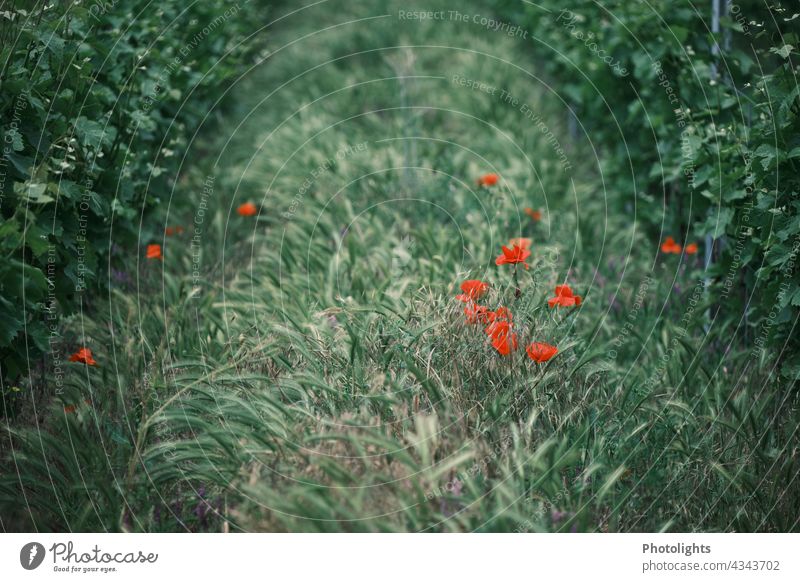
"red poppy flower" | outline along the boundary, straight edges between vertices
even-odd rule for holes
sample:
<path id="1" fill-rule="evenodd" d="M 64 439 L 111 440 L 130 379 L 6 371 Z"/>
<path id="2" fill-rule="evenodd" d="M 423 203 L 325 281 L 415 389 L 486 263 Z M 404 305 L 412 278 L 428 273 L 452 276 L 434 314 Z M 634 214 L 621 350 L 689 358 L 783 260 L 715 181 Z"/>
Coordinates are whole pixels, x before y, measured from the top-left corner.
<path id="1" fill-rule="evenodd" d="M 496 184 L 499 180 L 499 176 L 495 173 L 490 173 L 482 176 L 478 178 L 477 182 L 479 186 L 492 186 Z"/>
<path id="2" fill-rule="evenodd" d="M 163 259 L 162 250 L 161 245 L 155 244 L 148 244 L 146 251 L 146 259 Z"/>
<path id="3" fill-rule="evenodd" d="M 511 323 L 507 320 L 500 320 L 495 318 L 485 329 L 485 333 L 493 339 L 505 336 L 509 334 L 511 330 Z"/>
<path id="4" fill-rule="evenodd" d="M 74 413 L 76 410 L 76 406 L 74 405 L 68 405 L 64 406 L 64 412 L 68 414 Z"/>
<path id="5" fill-rule="evenodd" d="M 698 251 L 698 245 L 695 243 L 690 243 L 685 246 L 685 250 L 686 254 L 693 255 L 697 253 Z"/>
<path id="6" fill-rule="evenodd" d="M 499 307 L 496 311 L 486 313 L 489 324 L 484 331 L 492 340 L 492 346 L 502 355 L 507 355 L 513 350 L 517 349 L 517 334 L 512 331 L 512 315 L 510 311 L 504 307 Z"/>
<path id="7" fill-rule="evenodd" d="M 526 350 L 529 357 L 534 361 L 538 363 L 543 363 L 551 359 L 558 351 L 557 347 L 541 342 L 534 342 L 529 345 Z"/>
<path id="8" fill-rule="evenodd" d="M 512 319 L 512 314 L 506 307 L 500 307 L 494 311 L 486 309 L 485 311 L 481 311 L 479 320 L 485 324 L 491 324 L 497 321 L 506 321 L 510 322 Z M 489 330 L 485 332 L 489 335 Z"/>
<path id="9" fill-rule="evenodd" d="M 525 208 L 524 211 L 532 220 L 537 221 L 537 222 L 541 220 L 542 215 L 541 211 L 532 209 L 533 208 Z"/>
<path id="10" fill-rule="evenodd" d="M 512 351 L 517 349 L 518 345 L 516 333 L 509 333 L 504 335 L 499 336 L 493 340 L 492 345 L 501 355 L 505 356 L 509 355 Z"/>
<path id="11" fill-rule="evenodd" d="M 507 319 L 499 319 L 495 311 L 494 317 L 489 325 L 485 328 L 485 332 L 493 341 L 493 342 L 507 337 L 512 335 L 512 323 Z"/>
<path id="12" fill-rule="evenodd" d="M 562 307 L 571 307 L 580 305 L 582 300 L 580 296 L 576 296 L 568 285 L 558 285 L 555 289 L 555 297 L 548 299 L 548 305 L 552 308 L 557 306 Z"/>
<path id="13" fill-rule="evenodd" d="M 184 228 L 181 226 L 169 226 L 165 228 L 165 235 L 168 236 L 172 236 L 177 234 L 181 234 L 184 232 Z"/>
<path id="14" fill-rule="evenodd" d="M 500 306 L 494 313 L 496 319 L 501 320 L 512 321 L 513 317 L 511 312 L 506 307 Z"/>
<path id="15" fill-rule="evenodd" d="M 85 364 L 91 366 L 96 366 L 97 362 L 93 358 L 90 348 L 82 347 L 69 358 L 69 362 L 77 362 Z"/>
<path id="16" fill-rule="evenodd" d="M 529 249 L 532 243 L 532 239 L 528 238 L 513 238 L 508 242 L 509 246 L 516 246 L 520 247 L 524 249 Z"/>
<path id="17" fill-rule="evenodd" d="M 482 306 L 471 302 L 463 309 L 468 323 L 473 324 L 478 322 L 485 323 L 489 323 L 489 314 L 491 313 L 486 306 Z"/>
<path id="18" fill-rule="evenodd" d="M 464 293 L 456 296 L 456 299 L 465 302 L 474 301 L 482 297 L 487 291 L 489 287 L 488 283 L 477 280 L 465 280 L 460 287 Z"/>
<path id="19" fill-rule="evenodd" d="M 259 212 L 255 204 L 251 202 L 246 202 L 238 207 L 237 212 L 239 215 L 249 217 L 254 216 Z"/>
<path id="20" fill-rule="evenodd" d="M 666 254 L 681 254 L 681 245 L 677 244 L 674 239 L 669 235 L 662 244 L 661 247 L 661 251 Z"/>
<path id="21" fill-rule="evenodd" d="M 496 258 L 496 265 L 513 264 L 522 263 L 526 270 L 529 266 L 525 261 L 531 254 L 531 250 L 515 245 L 510 249 L 504 245 L 502 247 L 503 254 Z"/>
<path id="22" fill-rule="evenodd" d="M 499 337 L 504 335 L 508 335 L 508 333 L 511 329 L 511 324 L 507 321 L 499 321 L 495 319 L 488 325 L 486 327 L 485 331 L 488 336 L 493 339 L 497 339 Z"/>

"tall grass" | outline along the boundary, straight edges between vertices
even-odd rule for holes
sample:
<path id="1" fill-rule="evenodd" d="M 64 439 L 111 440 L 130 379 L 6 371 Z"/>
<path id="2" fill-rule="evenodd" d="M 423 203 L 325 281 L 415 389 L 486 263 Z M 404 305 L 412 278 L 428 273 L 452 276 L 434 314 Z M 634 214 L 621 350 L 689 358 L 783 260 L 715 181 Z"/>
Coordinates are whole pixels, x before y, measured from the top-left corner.
<path id="1" fill-rule="evenodd" d="M 710 293 L 694 290 L 704 277 L 697 264 L 657 259 L 625 216 L 607 216 L 591 153 L 572 148 L 573 171 L 563 172 L 557 152 L 512 104 L 452 82 L 453 74 L 503 89 L 541 114 L 555 135 L 564 136 L 562 102 L 522 66 L 525 48 L 507 37 L 458 22 L 398 22 L 397 6 L 325 5 L 285 18 L 269 37 L 270 56 L 231 91 L 241 110 L 230 118 L 225 135 L 201 135 L 193 146 L 162 225 L 184 223 L 188 232 L 166 241 L 164 263 L 142 262 L 128 285 L 97 301 L 90 312 L 67 323 L 66 335 L 93 348 L 100 367 L 72 366 L 64 392 L 36 402 L 32 425 L 13 426 L 6 441 L 0 499 L 4 529 L 143 531 L 731 531 L 793 531 L 798 529 L 797 391 L 776 383 L 771 369 L 725 339 L 732 322 L 709 320 Z M 480 328 L 465 323 L 456 285 L 468 277 L 491 282 L 488 304 L 510 306 L 522 336 L 559 345 L 559 355 L 544 365 L 533 364 L 521 349 L 505 359 L 492 350 Z M 517 235 L 534 238 L 531 269 L 518 275 L 493 264 L 501 245 Z M 545 301 L 565 279 L 586 299 L 579 310 L 550 310 Z M 192 226 L 207 176 L 214 176 L 198 249 L 191 247 Z M 475 176 L 495 170 L 503 179 L 492 189 L 475 188 Z M 261 207 L 257 218 L 239 217 L 234 208 L 249 199 Z M 544 220 L 535 224 L 521 209 L 542 208 Z"/>

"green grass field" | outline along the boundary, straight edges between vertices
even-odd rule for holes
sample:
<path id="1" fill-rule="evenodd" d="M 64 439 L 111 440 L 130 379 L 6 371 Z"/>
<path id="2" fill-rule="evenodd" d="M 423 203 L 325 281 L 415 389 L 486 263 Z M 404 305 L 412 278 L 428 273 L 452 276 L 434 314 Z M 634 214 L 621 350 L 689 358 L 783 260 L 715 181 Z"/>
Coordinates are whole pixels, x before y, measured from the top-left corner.
<path id="1" fill-rule="evenodd" d="M 232 103 L 216 129 L 198 132 L 187 152 L 174 191 L 160 193 L 159 220 L 141 224 L 141 244 L 162 244 L 163 262 L 130 248 L 129 269 L 64 324 L 65 345 L 90 347 L 98 366 L 70 363 L 59 393 L 46 378 L 36 402 L 12 422 L 0 484 L 2 529 L 51 531 L 521 531 L 530 532 L 705 531 L 798 531 L 800 501 L 797 390 L 778 377 L 770 359 L 734 335 L 740 321 L 712 316 L 719 297 L 705 288 L 703 254 L 665 254 L 637 223 L 631 194 L 607 191 L 603 179 L 604 150 L 568 130 L 568 108 L 526 54 L 526 43 L 471 20 L 400 18 L 405 3 L 369 2 L 317 6 L 289 14 L 269 27 L 263 61 L 231 85 L 226 101 Z M 481 324 L 469 322 L 457 297 L 463 280 L 489 282 L 483 305 L 510 309 L 519 346 L 506 357 L 497 352 Z M 529 269 L 494 263 L 503 246 L 516 237 L 531 238 Z M 547 301 L 563 283 L 583 299 L 579 306 L 550 308 Z M 531 341 L 557 346 L 554 358 L 537 364 L 525 352 Z M 480 175 L 499 174 L 496 185 L 477 186 Z M 258 208 L 254 217 L 236 212 L 247 201 Z M 492 16 L 477 4 L 461 12 Z M 166 237 L 163 229 L 177 226 L 183 231 Z"/>

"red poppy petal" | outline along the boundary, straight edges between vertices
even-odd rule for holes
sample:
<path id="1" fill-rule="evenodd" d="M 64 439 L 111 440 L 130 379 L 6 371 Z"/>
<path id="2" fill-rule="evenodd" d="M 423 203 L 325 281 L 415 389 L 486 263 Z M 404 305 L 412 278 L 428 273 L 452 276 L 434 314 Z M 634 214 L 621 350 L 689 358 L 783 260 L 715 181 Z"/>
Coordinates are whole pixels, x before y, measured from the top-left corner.
<path id="1" fill-rule="evenodd" d="M 563 296 L 570 297 L 574 294 L 571 289 L 568 285 L 557 285 L 555 288 L 555 292 L 556 296 Z"/>

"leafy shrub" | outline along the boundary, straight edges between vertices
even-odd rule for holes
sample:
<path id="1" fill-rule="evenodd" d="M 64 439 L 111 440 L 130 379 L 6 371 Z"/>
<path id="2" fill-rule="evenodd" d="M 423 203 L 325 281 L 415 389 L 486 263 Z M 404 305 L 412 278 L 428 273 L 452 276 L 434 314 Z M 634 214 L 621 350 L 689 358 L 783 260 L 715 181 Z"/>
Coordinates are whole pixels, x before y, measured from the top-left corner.
<path id="1" fill-rule="evenodd" d="M 204 123 L 221 92 L 221 83 L 243 72 L 258 43 L 244 42 L 257 27 L 264 3 L 252 2 L 239 4 L 217 0 L 191 3 L 135 1 L 99 2 L 18 2 L 0 16 L 0 141 L 2 148 L 0 167 L 0 374 L 7 382 L 33 372 L 30 365 L 57 340 L 59 318 L 92 305 L 87 291 L 97 292 L 106 286 L 110 267 L 136 259 L 141 222 L 171 191 L 176 170 L 191 134 Z M 141 231 L 141 238 L 160 236 L 152 228 Z M 57 350 L 53 349 L 53 365 L 59 366 Z"/>
<path id="2" fill-rule="evenodd" d="M 788 376 L 800 378 L 800 346 L 793 331 L 800 315 L 800 272 L 795 268 L 800 244 L 800 222 L 797 199 L 800 176 L 800 87 L 797 83 L 798 16 L 786 2 L 763 3 L 749 0 L 729 5 L 729 13 L 721 18 L 719 34 L 711 35 L 711 5 L 665 0 L 643 3 L 620 0 L 580 0 L 567 7 L 556 1 L 524 3 L 513 0 L 495 2 L 500 13 L 529 31 L 537 65 L 544 68 L 576 116 L 576 134 L 589 140 L 599 155 L 603 189 L 613 210 L 632 212 L 654 242 L 676 232 L 684 240 L 704 239 L 710 275 L 715 278 L 719 315 L 738 318 L 745 312 L 744 334 L 756 353 L 766 346 Z"/>

